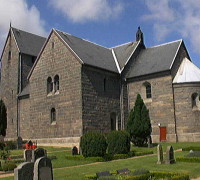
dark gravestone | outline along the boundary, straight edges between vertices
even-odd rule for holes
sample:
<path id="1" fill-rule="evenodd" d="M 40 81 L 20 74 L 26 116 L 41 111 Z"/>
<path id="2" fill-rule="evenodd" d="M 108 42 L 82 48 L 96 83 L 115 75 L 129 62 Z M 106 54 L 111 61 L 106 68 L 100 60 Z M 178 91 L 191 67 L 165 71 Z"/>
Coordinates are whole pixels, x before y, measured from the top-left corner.
<path id="1" fill-rule="evenodd" d="M 97 177 L 98 178 L 104 176 L 111 176 L 110 172 L 108 171 L 102 171 L 104 172 L 100 172 L 96 173 Z"/>
<path id="2" fill-rule="evenodd" d="M 127 169 L 129 168 L 123 168 L 125 169 L 121 169 L 117 170 L 117 173 L 120 174 L 129 174 L 130 172 L 131 171 Z"/>
<path id="3" fill-rule="evenodd" d="M 174 155 L 174 151 L 172 146 L 168 146 L 167 148 L 166 155 L 166 164 L 171 164 L 175 163 Z"/>
<path id="4" fill-rule="evenodd" d="M 30 149 L 26 149 L 25 151 L 24 149 L 24 155 L 26 163 L 27 162 L 33 162 L 32 158 L 34 153 L 34 150 Z"/>
<path id="5" fill-rule="evenodd" d="M 39 149 L 34 150 L 34 157 L 33 158 L 34 162 L 39 158 L 46 156 L 47 152 L 46 154 L 46 150 L 42 148 L 37 148 Z"/>
<path id="6" fill-rule="evenodd" d="M 72 149 L 72 155 L 78 155 L 78 149 L 75 145 Z"/>
<path id="7" fill-rule="evenodd" d="M 34 180 L 53 180 L 53 177 L 52 164 L 50 159 L 46 157 L 42 157 L 38 159 L 37 159 L 34 165 Z"/>
<path id="8" fill-rule="evenodd" d="M 158 159 L 157 164 L 162 164 L 163 162 L 163 154 L 162 145 L 159 144 L 157 147 L 157 157 Z"/>
<path id="9" fill-rule="evenodd" d="M 22 149 L 22 147 L 23 141 L 21 137 L 19 136 L 17 139 L 17 149 Z"/>
<path id="10" fill-rule="evenodd" d="M 33 173 L 34 167 L 34 163 L 26 162 L 24 163 L 23 163 L 19 165 L 18 166 L 18 167 L 14 169 L 14 180 L 33 180 Z"/>

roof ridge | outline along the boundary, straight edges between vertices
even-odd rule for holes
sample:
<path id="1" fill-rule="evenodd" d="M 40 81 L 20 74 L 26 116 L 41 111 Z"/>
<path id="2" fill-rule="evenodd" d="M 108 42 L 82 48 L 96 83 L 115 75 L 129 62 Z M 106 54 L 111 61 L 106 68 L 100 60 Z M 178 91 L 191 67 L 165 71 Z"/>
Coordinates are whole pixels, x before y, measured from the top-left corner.
<path id="1" fill-rule="evenodd" d="M 111 49 L 115 48 L 128 44 L 129 43 L 138 42 L 136 41 L 129 41 L 131 42 L 124 43 L 120 45 L 115 46 L 108 48 Z"/>
<path id="2" fill-rule="evenodd" d="M 58 31 L 59 31 L 64 34 L 72 36 L 76 38 L 78 38 L 82 40 L 90 43 L 104 48 L 108 50 L 109 50 L 111 49 L 104 46 L 98 44 L 94 42 L 87 40 L 83 38 L 78 37 L 74 35 L 67 33 L 66 32 L 55 29 L 53 30 Z"/>
<path id="3" fill-rule="evenodd" d="M 177 40 L 165 43 L 158 45 L 146 48 L 147 49 L 158 47 L 170 44 L 181 41 L 183 41 L 183 39 L 178 39 L 180 40 Z"/>
<path id="4" fill-rule="evenodd" d="M 16 28 L 12 27 L 10 28 L 13 29 L 17 31 L 20 31 L 33 35 L 43 38 L 47 39 L 46 38 L 46 37 L 39 35 L 26 31 Z"/>

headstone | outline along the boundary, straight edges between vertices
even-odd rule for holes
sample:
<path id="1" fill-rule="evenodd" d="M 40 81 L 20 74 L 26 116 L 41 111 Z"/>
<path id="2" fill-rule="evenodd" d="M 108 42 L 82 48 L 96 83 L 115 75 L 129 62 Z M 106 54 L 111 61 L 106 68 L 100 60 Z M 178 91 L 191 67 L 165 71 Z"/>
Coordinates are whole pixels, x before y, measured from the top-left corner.
<path id="1" fill-rule="evenodd" d="M 102 171 L 104 172 L 100 172 L 96 173 L 97 177 L 98 178 L 104 176 L 111 176 L 110 172 L 108 171 Z"/>
<path id="2" fill-rule="evenodd" d="M 40 158 L 46 156 L 47 156 L 47 154 L 46 150 L 42 148 L 37 148 L 39 149 L 35 149 L 34 152 L 33 157 L 32 158 L 34 163 L 38 158 Z"/>
<path id="3" fill-rule="evenodd" d="M 157 164 L 162 164 L 163 162 L 163 154 L 162 145 L 159 144 L 157 147 L 157 155 L 158 159 Z"/>
<path id="4" fill-rule="evenodd" d="M 172 146 L 168 146 L 167 148 L 166 155 L 166 164 L 171 164 L 175 163 L 174 155 L 174 151 Z"/>
<path id="5" fill-rule="evenodd" d="M 72 149 L 72 155 L 78 155 L 78 149 L 75 145 Z"/>
<path id="6" fill-rule="evenodd" d="M 14 169 L 14 180 L 33 180 L 33 173 L 34 167 L 34 163 L 26 162 L 23 163 L 19 165 L 18 166 L 18 167 Z"/>
<path id="7" fill-rule="evenodd" d="M 23 141 L 21 137 L 19 136 L 17 139 L 17 149 L 22 149 L 22 147 Z"/>
<path id="8" fill-rule="evenodd" d="M 26 149 L 25 151 L 24 149 L 24 157 L 26 162 L 33 162 L 32 158 L 33 159 L 34 150 L 30 149 Z"/>
<path id="9" fill-rule="evenodd" d="M 148 148 L 151 148 L 152 147 L 152 143 L 151 136 L 150 136 L 147 138 Z"/>
<path id="10" fill-rule="evenodd" d="M 32 180 L 53 180 L 53 177 L 52 164 L 50 159 L 46 157 L 42 157 L 38 159 L 37 159 L 34 165 L 34 179 Z"/>
<path id="11" fill-rule="evenodd" d="M 117 173 L 120 174 L 129 174 L 130 172 L 131 171 L 127 169 L 129 168 L 123 168 L 125 169 L 121 169 L 117 170 Z"/>
<path id="12" fill-rule="evenodd" d="M 192 150 L 190 150 L 189 153 L 192 154 L 195 152 Z"/>

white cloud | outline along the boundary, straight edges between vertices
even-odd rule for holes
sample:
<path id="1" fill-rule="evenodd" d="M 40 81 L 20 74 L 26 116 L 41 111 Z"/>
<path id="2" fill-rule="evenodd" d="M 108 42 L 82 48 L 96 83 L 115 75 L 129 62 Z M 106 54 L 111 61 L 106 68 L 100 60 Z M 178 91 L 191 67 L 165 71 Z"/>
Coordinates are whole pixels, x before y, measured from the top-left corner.
<path id="1" fill-rule="evenodd" d="M 106 0 L 75 0 L 77 1 L 69 0 L 50 0 L 50 4 L 56 9 L 59 11 L 61 11 L 64 15 L 65 16 L 74 22 L 77 22 L 82 23 L 88 21 L 96 21 L 102 19 L 108 19 L 117 17 L 122 11 L 123 9 L 123 5 L 119 1 L 113 2 Z"/>
<path id="2" fill-rule="evenodd" d="M 155 0 L 145 0 L 146 4 L 149 11 L 149 14 L 144 15 L 143 18 L 145 20 L 154 22 L 153 23 L 157 41 L 163 41 L 171 33 L 178 33 L 182 35 L 183 37 L 188 39 L 192 45 L 194 50 L 199 54 L 200 40 L 200 1 L 194 0 L 187 1 L 179 0 L 159 0 L 161 1 Z"/>
<path id="3" fill-rule="evenodd" d="M 41 35 L 45 35 L 47 34 L 44 27 L 45 26 L 45 22 L 40 18 L 40 13 L 36 7 L 34 6 L 28 7 L 26 0 L 0 0 L 0 53 L 2 49 L 3 44 L 4 46 L 6 36 L 8 32 L 10 20 L 12 22 L 12 26 L 26 31 Z"/>

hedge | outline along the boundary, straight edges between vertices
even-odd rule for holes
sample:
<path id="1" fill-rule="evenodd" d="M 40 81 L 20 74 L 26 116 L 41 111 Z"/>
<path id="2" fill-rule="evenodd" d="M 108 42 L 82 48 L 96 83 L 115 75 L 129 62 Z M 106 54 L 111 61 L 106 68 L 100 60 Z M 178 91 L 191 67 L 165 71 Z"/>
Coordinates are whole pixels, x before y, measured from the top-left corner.
<path id="1" fill-rule="evenodd" d="M 107 145 L 106 140 L 104 135 L 98 132 L 89 132 L 87 133 L 86 133 L 82 136 L 80 141 L 80 145 L 82 152 L 83 156 L 86 157 L 94 157 L 99 156 L 101 157 L 105 155 L 106 153 Z"/>
<path id="2" fill-rule="evenodd" d="M 111 131 L 107 136 L 108 152 L 110 154 L 128 154 L 126 153 L 130 152 L 130 136 L 128 132 L 124 131 Z"/>
<path id="3" fill-rule="evenodd" d="M 200 147 L 196 147 L 190 146 L 188 147 L 182 148 L 182 151 L 190 151 L 191 150 L 196 151 L 200 151 Z"/>
<path id="4" fill-rule="evenodd" d="M 149 154 L 153 154 L 153 151 L 149 151 L 137 152 L 132 151 L 127 154 L 117 154 L 113 155 L 109 154 L 105 154 L 104 157 L 85 157 L 81 155 L 67 155 L 64 157 L 68 160 L 87 161 L 91 161 L 98 162 L 108 161 L 122 159 L 126 159 L 131 157 L 145 155 Z"/>
<path id="5" fill-rule="evenodd" d="M 159 179 L 170 178 L 172 180 L 189 180 L 189 175 L 184 173 L 165 172 L 157 171 L 152 171 L 152 172 L 144 174 L 132 176 L 124 175 L 125 176 L 120 176 L 120 179 L 123 180 L 146 180 L 150 179 L 150 177 L 158 178 Z M 97 180 L 97 175 L 95 174 L 90 174 L 92 175 L 87 175 L 85 176 L 85 180 Z M 116 177 L 117 180 L 117 176 L 112 176 L 115 177 Z"/>
<path id="6" fill-rule="evenodd" d="M 177 157 L 176 159 L 177 163 L 178 161 L 181 162 L 189 162 L 200 163 L 200 157 Z"/>

